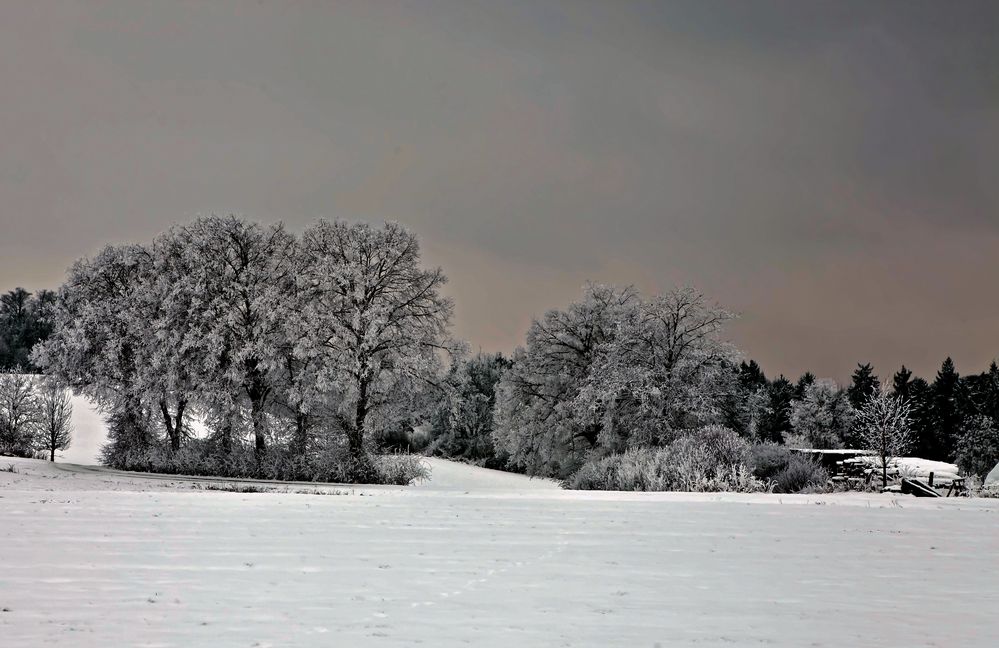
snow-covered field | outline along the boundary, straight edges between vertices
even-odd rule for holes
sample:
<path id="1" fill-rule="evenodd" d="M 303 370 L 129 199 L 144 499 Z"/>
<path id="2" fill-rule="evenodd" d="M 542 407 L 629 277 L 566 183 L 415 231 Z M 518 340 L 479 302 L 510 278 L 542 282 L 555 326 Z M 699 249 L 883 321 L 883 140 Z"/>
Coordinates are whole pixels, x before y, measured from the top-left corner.
<path id="1" fill-rule="evenodd" d="M 995 646 L 999 632 L 999 500 L 925 500 L 887 496 L 804 496 L 581 493 L 561 491 L 552 483 L 432 460 L 433 478 L 417 488 L 367 488 L 260 484 L 271 493 L 240 493 L 206 490 L 208 484 L 0 458 L 0 469 L 12 463 L 17 473 L 0 472 L 0 646 L 388 646 L 392 645 L 557 646 Z"/>

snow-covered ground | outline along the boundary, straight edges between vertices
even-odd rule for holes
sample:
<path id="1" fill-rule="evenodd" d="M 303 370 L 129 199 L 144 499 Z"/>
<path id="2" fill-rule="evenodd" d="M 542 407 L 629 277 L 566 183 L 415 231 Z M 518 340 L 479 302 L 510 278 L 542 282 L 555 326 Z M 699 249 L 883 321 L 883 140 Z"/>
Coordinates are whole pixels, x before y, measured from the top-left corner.
<path id="1" fill-rule="evenodd" d="M 928 500 L 880 495 L 812 496 L 591 493 L 561 491 L 552 483 L 435 460 L 430 481 L 416 488 L 259 484 L 267 493 L 207 491 L 208 483 L 0 458 L 0 470 L 13 463 L 16 473 L 0 473 L 0 646 L 143 646 L 753 646 L 995 646 L 999 630 L 999 500 Z"/>

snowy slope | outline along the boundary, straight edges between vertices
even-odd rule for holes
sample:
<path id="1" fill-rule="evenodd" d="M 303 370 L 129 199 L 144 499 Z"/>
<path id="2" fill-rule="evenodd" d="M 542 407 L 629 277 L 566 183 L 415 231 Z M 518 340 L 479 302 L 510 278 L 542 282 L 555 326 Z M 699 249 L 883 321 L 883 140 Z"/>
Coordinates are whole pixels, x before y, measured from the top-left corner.
<path id="1" fill-rule="evenodd" d="M 204 484 L 95 471 L 67 471 L 40 461 L 15 460 L 16 473 L 0 472 L 0 608 L 0 646 L 123 646 L 655 646 L 991 646 L 999 631 L 999 590 L 993 581 L 999 554 L 999 500 L 920 500 L 887 496 L 809 498 L 805 497 L 571 492 L 537 487 L 542 483 L 434 460 L 439 487 L 310 489 L 342 494 L 236 493 L 195 490 Z"/>
<path id="2" fill-rule="evenodd" d="M 431 472 L 430 479 L 416 484 L 415 488 L 440 490 L 441 489 L 470 490 L 507 490 L 511 491 L 540 490 L 557 490 L 561 487 L 553 480 L 533 478 L 507 472 L 477 467 L 437 458 L 424 458 L 423 460 L 429 467 Z"/>

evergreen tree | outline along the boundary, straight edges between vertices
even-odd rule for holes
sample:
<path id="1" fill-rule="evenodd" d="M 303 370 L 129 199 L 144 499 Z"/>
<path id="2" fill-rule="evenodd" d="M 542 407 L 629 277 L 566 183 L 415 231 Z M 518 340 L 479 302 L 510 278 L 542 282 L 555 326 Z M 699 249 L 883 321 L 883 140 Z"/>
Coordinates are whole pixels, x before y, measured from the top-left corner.
<path id="1" fill-rule="evenodd" d="M 956 462 L 964 474 L 976 476 L 983 479 L 999 462 L 999 430 L 991 417 L 978 415 L 969 418 L 962 427 L 956 450 Z"/>
<path id="2" fill-rule="evenodd" d="M 762 387 L 766 387 L 768 384 L 767 378 L 758 363 L 754 360 L 750 360 L 749 364 L 743 361 L 739 368 L 739 382 L 745 389 L 751 392 Z"/>
<path id="3" fill-rule="evenodd" d="M 806 388 L 803 398 L 792 403 L 790 420 L 795 433 L 803 438 L 801 442 L 809 444 L 805 447 L 824 449 L 844 447 L 845 441 L 854 425 L 856 411 L 852 406 L 845 391 L 830 380 L 818 380 Z"/>
<path id="4" fill-rule="evenodd" d="M 847 396 L 852 407 L 858 411 L 862 410 L 871 399 L 880 393 L 881 388 L 878 377 L 874 374 L 872 364 L 859 364 L 852 376 L 851 386 L 847 390 Z M 851 448 L 861 447 L 865 444 L 864 430 L 858 420 L 844 432 L 843 439 L 844 447 Z"/>
<path id="5" fill-rule="evenodd" d="M 757 436 L 762 441 L 769 441 L 779 443 L 783 443 L 786 435 L 791 431 L 790 415 L 791 411 L 791 403 L 794 397 L 794 387 L 782 374 L 767 387 L 768 404 L 762 415 L 757 428 Z"/>
<path id="6" fill-rule="evenodd" d="M 987 371 L 981 374 L 969 376 L 964 379 L 964 389 L 962 393 L 965 397 L 964 408 L 966 416 L 978 415 L 985 416 L 999 421 L 999 368 L 993 360 Z"/>
<path id="7" fill-rule="evenodd" d="M 907 401 L 911 398 L 912 372 L 903 365 L 899 371 L 894 374 L 893 381 L 893 390 L 895 395 Z"/>
<path id="8" fill-rule="evenodd" d="M 9 369 L 20 368 L 28 372 L 35 372 L 38 368 L 32 363 L 30 354 L 35 344 L 47 338 L 52 330 L 51 309 L 55 299 L 55 294 L 46 290 L 40 291 L 35 295 L 19 287 L 0 296 L 0 369 Z"/>
<path id="9" fill-rule="evenodd" d="M 851 405 L 856 409 L 862 408 L 867 401 L 880 390 L 879 378 L 874 374 L 872 365 L 868 364 L 859 364 L 852 376 L 852 383 L 847 392 Z"/>
<path id="10" fill-rule="evenodd" d="M 934 425 L 932 415 L 932 389 L 930 385 L 925 379 L 918 377 L 910 380 L 905 387 L 908 400 L 911 406 L 910 416 L 913 444 L 910 450 L 917 457 L 926 457 L 925 447 L 928 441 L 933 435 Z"/>
<path id="11" fill-rule="evenodd" d="M 815 382 L 816 376 L 807 370 L 805 373 L 801 375 L 794 387 L 794 399 L 799 400 L 803 397 L 806 389 Z"/>
<path id="12" fill-rule="evenodd" d="M 983 376 L 983 381 L 980 408 L 982 415 L 989 417 L 994 421 L 999 421 L 999 367 L 994 360 L 990 365 L 989 369 Z"/>
<path id="13" fill-rule="evenodd" d="M 942 461 L 953 461 L 957 441 L 964 419 L 961 409 L 962 401 L 962 384 L 959 375 L 955 369 L 952 359 L 948 357 L 942 365 L 931 388 L 930 399 L 930 424 L 922 430 L 924 436 L 919 439 L 918 448 L 923 458 Z"/>

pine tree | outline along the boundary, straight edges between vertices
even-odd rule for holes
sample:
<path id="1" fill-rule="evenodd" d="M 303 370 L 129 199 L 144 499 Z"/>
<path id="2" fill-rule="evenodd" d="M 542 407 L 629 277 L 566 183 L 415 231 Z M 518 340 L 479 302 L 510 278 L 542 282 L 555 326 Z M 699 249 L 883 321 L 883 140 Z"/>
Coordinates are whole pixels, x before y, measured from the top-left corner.
<path id="1" fill-rule="evenodd" d="M 860 409 L 880 388 L 878 377 L 874 374 L 872 365 L 868 364 L 859 364 L 852 376 L 852 383 L 847 392 L 851 405 L 856 409 Z"/>
<path id="2" fill-rule="evenodd" d="M 990 365 L 989 369 L 983 376 L 983 381 L 980 407 L 982 415 L 990 417 L 994 421 L 999 421 L 999 367 L 994 360 Z"/>
<path id="3" fill-rule="evenodd" d="M 794 387 L 782 374 L 767 387 L 768 406 L 762 416 L 757 429 L 757 435 L 761 441 L 769 441 L 779 443 L 783 443 L 786 436 L 791 430 L 790 416 L 791 410 L 791 405 L 794 395 Z"/>
<path id="4" fill-rule="evenodd" d="M 999 431 L 993 419 L 987 416 L 976 415 L 968 418 L 962 428 L 957 444 L 955 461 L 961 469 L 964 474 L 984 478 L 999 462 Z"/>
<path id="5" fill-rule="evenodd" d="M 894 374 L 893 381 L 893 390 L 895 395 L 907 401 L 911 396 L 912 376 L 912 372 L 903 365 L 899 371 Z"/>
<path id="6" fill-rule="evenodd" d="M 960 377 L 955 368 L 952 359 L 948 357 L 942 365 L 931 388 L 930 401 L 930 417 L 931 425 L 922 430 L 925 436 L 920 439 L 919 449 L 923 458 L 942 461 L 949 461 L 953 459 L 957 441 L 964 418 L 961 408 L 962 402 L 962 386 Z"/>
<path id="7" fill-rule="evenodd" d="M 800 400 L 804 395 L 806 389 L 815 382 L 816 376 L 807 370 L 804 374 L 802 374 L 795 385 L 794 392 L 794 398 Z"/>
<path id="8" fill-rule="evenodd" d="M 739 381 L 742 386 L 749 391 L 754 391 L 759 388 L 767 386 L 768 382 L 764 373 L 758 363 L 754 360 L 750 360 L 749 364 L 743 361 L 739 368 Z"/>

